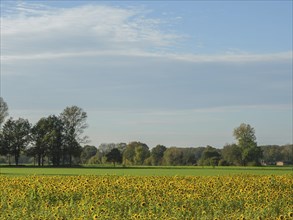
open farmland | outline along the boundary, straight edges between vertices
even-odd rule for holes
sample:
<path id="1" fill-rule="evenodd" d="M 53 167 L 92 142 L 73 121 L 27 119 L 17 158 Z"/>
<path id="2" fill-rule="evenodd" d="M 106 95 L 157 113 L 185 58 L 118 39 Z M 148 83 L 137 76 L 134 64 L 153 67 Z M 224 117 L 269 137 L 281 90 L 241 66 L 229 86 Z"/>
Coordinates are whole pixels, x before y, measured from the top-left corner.
<path id="1" fill-rule="evenodd" d="M 221 176 L 123 176 L 111 175 L 95 176 L 91 175 L 75 176 L 0 176 L 0 219 L 277 219 L 293 219 L 293 175 L 244 175 L 235 175 Z"/>
<path id="2" fill-rule="evenodd" d="M 0 166 L 0 175 L 18 176 L 21 175 L 112 175 L 143 176 L 176 176 L 174 175 L 183 176 L 210 176 L 229 175 L 242 174 L 265 175 L 274 175 L 293 174 L 293 167 L 219 167 L 211 168 L 213 167 L 190 166 L 164 166 L 160 167 L 156 166 L 120 167 L 92 167 L 70 168 L 64 168 L 42 167 L 43 168 L 35 167 L 14 167 Z"/>

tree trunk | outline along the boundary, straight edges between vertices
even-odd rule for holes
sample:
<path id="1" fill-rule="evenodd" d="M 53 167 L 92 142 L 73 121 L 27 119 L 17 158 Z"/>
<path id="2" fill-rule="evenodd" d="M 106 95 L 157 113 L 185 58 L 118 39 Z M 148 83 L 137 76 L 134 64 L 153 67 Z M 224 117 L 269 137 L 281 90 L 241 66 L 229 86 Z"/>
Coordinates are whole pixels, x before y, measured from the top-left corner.
<path id="1" fill-rule="evenodd" d="M 38 154 L 38 166 L 41 166 L 41 154 Z"/>
<path id="2" fill-rule="evenodd" d="M 72 164 L 72 156 L 73 155 L 69 154 L 69 165 L 71 168 Z"/>
<path id="3" fill-rule="evenodd" d="M 15 155 L 15 163 L 17 167 L 18 165 L 18 155 Z"/>

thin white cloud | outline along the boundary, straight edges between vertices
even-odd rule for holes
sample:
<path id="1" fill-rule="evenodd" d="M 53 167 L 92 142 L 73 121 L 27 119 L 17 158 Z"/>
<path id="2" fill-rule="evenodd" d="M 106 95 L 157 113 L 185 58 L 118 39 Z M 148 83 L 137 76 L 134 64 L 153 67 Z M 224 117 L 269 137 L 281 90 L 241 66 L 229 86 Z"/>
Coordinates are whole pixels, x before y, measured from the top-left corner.
<path id="1" fill-rule="evenodd" d="M 179 60 L 193 62 L 261 62 L 282 61 L 291 61 L 293 57 L 292 55 L 292 51 L 288 51 L 290 52 L 273 53 L 265 54 L 230 54 L 210 55 L 194 55 L 192 54 L 188 55 L 188 54 L 179 55 L 175 54 L 169 56 Z"/>
<path id="2" fill-rule="evenodd" d="M 80 58 L 88 57 L 109 56 L 134 57 L 152 57 L 189 62 L 195 63 L 218 62 L 261 62 L 284 61 L 291 61 L 293 57 L 291 52 L 274 53 L 268 54 L 235 54 L 231 55 L 227 54 L 219 55 L 200 55 L 184 54 L 158 53 L 154 53 L 143 51 L 136 50 L 122 51 L 106 50 L 104 51 L 87 51 L 73 52 L 45 53 L 41 53 L 25 55 L 3 55 L 2 58 L 3 61 L 31 60 L 47 60 L 63 58 L 79 57 Z"/>
<path id="3" fill-rule="evenodd" d="M 39 4 L 31 4 L 19 2 L 4 7 L 3 11 L 5 12 L 9 9 L 14 12 L 5 13 L 1 19 L 1 58 L 3 62 L 12 62 L 22 60 L 47 60 L 76 57 L 81 59 L 88 57 L 110 56 L 131 57 L 140 57 L 164 59 L 195 63 L 214 62 L 268 62 L 275 61 L 292 60 L 292 51 L 272 54 L 258 54 L 244 53 L 234 48 L 232 52 L 222 54 L 210 55 L 180 54 L 167 52 L 163 49 L 176 45 L 175 41 L 183 37 L 183 35 L 175 35 L 163 30 L 162 24 L 166 22 L 159 19 L 149 18 L 146 9 L 133 7 L 129 8 L 121 8 L 98 5 L 88 5 L 71 8 L 52 8 Z"/>
<path id="4" fill-rule="evenodd" d="M 1 88 L 10 107 L 11 115 L 29 118 L 34 123 L 41 117 L 51 114 L 59 114 L 65 106 L 74 105 L 80 106 L 89 113 L 89 125 L 97 129 L 90 130 L 96 141 L 125 140 L 141 139 L 144 134 L 157 143 L 161 141 L 160 135 L 173 144 L 177 137 L 184 142 L 188 133 L 189 139 L 195 141 L 203 135 L 206 143 L 207 138 L 215 137 L 218 131 L 210 134 L 211 130 L 223 130 L 222 126 L 228 127 L 229 137 L 232 128 L 245 119 L 250 120 L 252 115 L 257 113 L 253 120 L 266 116 L 267 121 L 274 119 L 288 125 L 287 113 L 292 111 L 292 51 L 266 54 L 244 52 L 236 48 L 231 48 L 221 54 L 202 55 L 176 52 L 178 42 L 187 39 L 186 35 L 166 30 L 174 29 L 174 22 L 185 22 L 185 19 L 176 19 L 177 15 L 167 14 L 162 18 L 153 18 L 147 9 L 136 7 L 121 8 L 94 4 L 72 8 L 52 8 L 40 4 L 9 1 L 10 6 L 2 8 L 1 29 L 1 73 L 2 81 Z M 196 37 L 188 40 L 198 41 L 197 47 L 206 46 L 203 38 L 199 42 Z M 282 131 L 284 126 L 275 127 Z M 104 134 L 104 138 L 98 134 Z"/>
<path id="5" fill-rule="evenodd" d="M 1 49 L 3 55 L 26 55 L 41 56 L 36 54 L 60 53 L 62 54 L 70 52 L 82 51 L 97 50 L 118 50 L 141 49 L 145 50 L 150 47 L 162 48 L 167 47 L 173 43 L 179 36 L 163 31 L 159 26 L 163 23 L 158 19 L 148 18 L 145 11 L 141 9 L 129 8 L 119 8 L 107 6 L 95 5 L 89 5 L 72 8 L 61 9 L 51 8 L 45 8 L 41 10 L 35 9 L 30 6 L 24 5 L 17 9 L 15 13 L 5 16 L 1 17 L 1 28 L 2 44 L 5 46 Z"/>

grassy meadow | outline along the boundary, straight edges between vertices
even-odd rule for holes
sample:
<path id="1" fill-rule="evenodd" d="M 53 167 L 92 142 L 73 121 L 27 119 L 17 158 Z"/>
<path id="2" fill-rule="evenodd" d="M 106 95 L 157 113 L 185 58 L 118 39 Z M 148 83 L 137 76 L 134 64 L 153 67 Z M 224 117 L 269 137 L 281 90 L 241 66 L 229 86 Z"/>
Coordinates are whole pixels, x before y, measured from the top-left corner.
<path id="1" fill-rule="evenodd" d="M 140 176 L 210 176 L 229 175 L 242 174 L 265 175 L 274 175 L 293 174 L 293 167 L 216 167 L 186 166 L 156 167 L 152 166 L 124 167 L 114 167 L 110 166 L 104 167 L 91 167 L 67 168 L 41 167 L 28 167 L 0 166 L 0 175 L 8 175 L 12 176 L 25 175 L 113 175 Z"/>
<path id="2" fill-rule="evenodd" d="M 293 219 L 293 172 L 292 167 L 243 167 L 153 167 L 127 167 L 65 168 L 1 167 L 0 184 L 0 219 L 107 219 L 196 219 L 200 220 L 221 219 Z"/>

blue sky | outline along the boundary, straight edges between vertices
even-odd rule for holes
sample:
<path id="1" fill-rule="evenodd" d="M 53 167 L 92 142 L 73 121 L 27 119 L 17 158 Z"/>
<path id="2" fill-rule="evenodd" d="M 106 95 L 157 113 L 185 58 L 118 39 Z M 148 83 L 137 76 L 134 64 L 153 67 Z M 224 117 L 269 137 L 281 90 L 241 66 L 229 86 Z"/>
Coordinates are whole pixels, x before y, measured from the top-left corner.
<path id="1" fill-rule="evenodd" d="M 33 124 L 42 117 L 52 114 L 59 114 L 67 106 L 76 105 L 84 109 L 88 114 L 89 127 L 86 132 L 92 144 L 97 146 L 102 143 L 140 141 L 144 142 L 151 147 L 161 144 L 172 146 L 188 147 L 212 145 L 218 148 L 235 141 L 232 135 L 233 129 L 243 123 L 247 123 L 255 127 L 258 144 L 285 144 L 293 142 L 292 133 L 292 1 L 106 1 L 5 1 L 1 0 L 1 95 L 10 107 L 10 116 L 16 118 L 21 117 L 28 118 Z"/>

